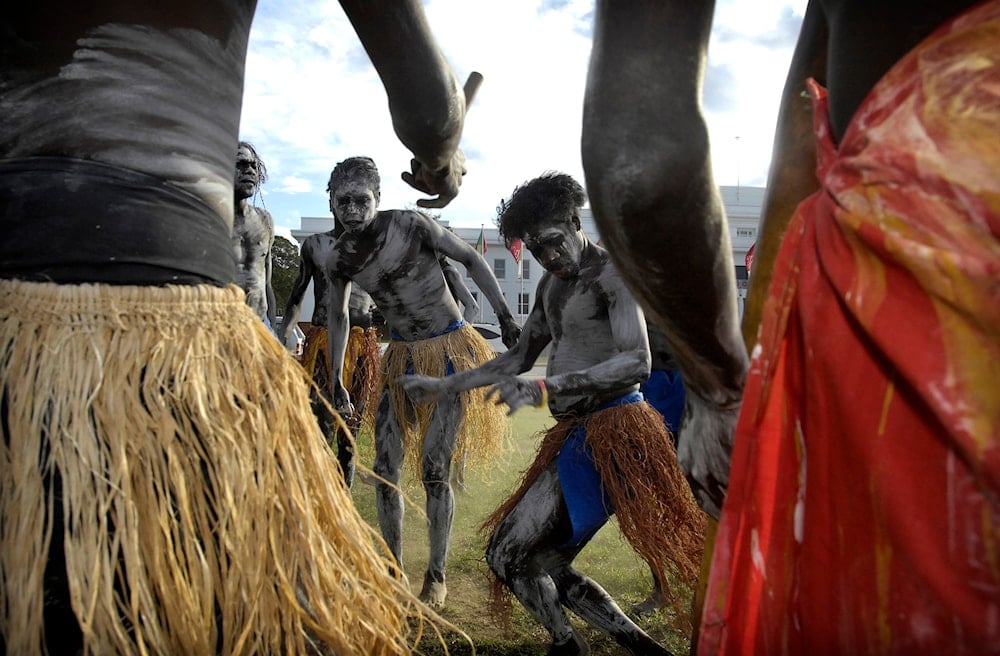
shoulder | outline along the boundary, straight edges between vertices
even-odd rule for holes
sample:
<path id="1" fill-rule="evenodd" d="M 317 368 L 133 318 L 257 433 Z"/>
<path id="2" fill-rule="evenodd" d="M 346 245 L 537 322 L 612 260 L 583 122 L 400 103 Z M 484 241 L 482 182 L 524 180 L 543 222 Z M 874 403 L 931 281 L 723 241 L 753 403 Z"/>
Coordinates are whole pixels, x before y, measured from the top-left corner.
<path id="1" fill-rule="evenodd" d="M 600 257 L 595 264 L 596 269 L 596 278 L 600 291 L 609 301 L 618 300 L 622 297 L 631 302 L 635 301 L 622 275 L 611 260 L 606 250 L 599 249 Z"/>
<path id="2" fill-rule="evenodd" d="M 422 212 L 414 210 L 389 210 L 391 223 L 396 227 L 406 233 L 408 237 L 416 236 L 421 239 L 434 241 L 443 232 L 443 228 L 432 218 Z"/>

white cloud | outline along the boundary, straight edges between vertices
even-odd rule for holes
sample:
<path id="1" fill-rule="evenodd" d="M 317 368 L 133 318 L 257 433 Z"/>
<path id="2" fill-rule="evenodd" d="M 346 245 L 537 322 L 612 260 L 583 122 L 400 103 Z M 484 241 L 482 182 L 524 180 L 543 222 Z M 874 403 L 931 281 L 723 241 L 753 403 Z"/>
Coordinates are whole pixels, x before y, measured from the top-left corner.
<path id="1" fill-rule="evenodd" d="M 269 167 L 268 203 L 279 224 L 297 228 L 299 216 L 324 216 L 328 213 L 325 186 L 330 169 L 339 161 L 351 155 L 369 155 L 377 161 L 383 178 L 382 201 L 383 208 L 411 206 L 421 195 L 401 181 L 398 174 L 409 165 L 410 155 L 399 143 L 392 130 L 384 89 L 338 3 L 327 0 L 262 0 L 254 22 L 248 59 L 241 137 L 253 142 Z M 442 49 L 462 82 L 475 69 L 486 78 L 468 115 L 462 146 L 469 159 L 469 171 L 459 196 L 441 214 L 454 224 L 471 226 L 492 222 L 497 202 L 521 182 L 549 169 L 563 170 L 583 181 L 579 141 L 593 4 L 590 0 L 566 0 L 546 9 L 538 1 L 472 2 L 465 0 L 431 0 L 424 3 L 428 20 Z M 800 18 L 805 2 L 761 3 L 756 0 L 722 0 L 717 7 L 706 94 L 714 83 L 720 92 L 718 106 L 706 103 L 718 183 L 763 184 L 770 155 L 777 103 L 794 42 L 794 13 Z"/>
<path id="2" fill-rule="evenodd" d="M 302 193 L 310 193 L 316 190 L 310 180 L 303 177 L 294 176 L 286 176 L 281 179 L 279 185 L 278 192 L 293 194 Z"/>

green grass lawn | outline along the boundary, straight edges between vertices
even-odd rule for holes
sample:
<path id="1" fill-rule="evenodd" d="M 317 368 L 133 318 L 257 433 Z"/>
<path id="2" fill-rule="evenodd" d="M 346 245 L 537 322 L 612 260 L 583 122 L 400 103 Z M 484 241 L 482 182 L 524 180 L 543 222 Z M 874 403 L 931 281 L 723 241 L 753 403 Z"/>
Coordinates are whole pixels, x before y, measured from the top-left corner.
<path id="1" fill-rule="evenodd" d="M 504 500 L 520 481 L 523 472 L 534 457 L 539 441 L 538 433 L 554 423 L 546 409 L 522 409 L 512 417 L 511 439 L 504 456 L 488 468 L 466 472 L 467 492 L 456 494 L 456 509 L 448 567 L 448 602 L 441 615 L 470 636 L 476 645 L 476 653 L 485 656 L 527 656 L 546 653 L 549 641 L 548 633 L 515 602 L 508 625 L 492 615 L 489 609 L 487 567 L 484 558 L 485 539 L 478 531 L 481 521 Z M 613 519 L 591 541 L 576 560 L 575 567 L 598 582 L 625 611 L 649 593 L 652 580 L 645 564 L 622 538 Z M 404 523 L 404 567 L 414 592 L 419 592 L 427 562 L 428 550 L 423 490 L 419 480 L 408 473 L 402 486 L 409 500 Z M 675 618 L 667 611 L 637 623 L 676 655 L 688 653 L 689 637 L 687 631 L 674 628 Z M 360 514 L 373 525 L 377 525 L 373 487 L 357 479 L 353 489 L 353 497 Z M 595 656 L 627 653 L 602 634 L 574 619 L 589 642 Z M 447 641 L 450 653 L 457 656 L 472 653 L 467 644 L 456 635 L 449 635 Z M 369 439 L 359 439 L 360 461 L 371 467 L 373 453 Z M 431 637 L 420 644 L 421 653 L 436 655 L 445 652 Z"/>

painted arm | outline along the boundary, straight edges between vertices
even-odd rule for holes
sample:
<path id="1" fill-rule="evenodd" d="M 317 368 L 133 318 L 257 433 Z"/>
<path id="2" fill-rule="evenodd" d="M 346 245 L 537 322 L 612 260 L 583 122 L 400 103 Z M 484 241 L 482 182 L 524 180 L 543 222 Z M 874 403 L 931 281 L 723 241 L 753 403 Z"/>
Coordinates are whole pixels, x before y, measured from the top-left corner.
<path id="1" fill-rule="evenodd" d="M 742 333 L 749 352 L 755 344 L 777 252 L 788 224 L 798 204 L 817 190 L 815 141 L 812 118 L 812 105 L 805 91 L 807 78 L 813 77 L 821 81 L 825 78 L 828 33 L 825 18 L 819 4 L 812 1 L 807 7 L 781 99 L 777 121 L 771 162 L 758 230 L 754 259 L 742 323 Z"/>
<path id="2" fill-rule="evenodd" d="M 305 293 L 315 272 L 315 268 L 309 251 L 311 242 L 308 238 L 301 248 L 299 270 L 290 292 L 283 314 L 283 320 L 278 334 L 281 344 L 286 344 L 292 328 L 297 321 L 300 314 Z"/>
<path id="3" fill-rule="evenodd" d="M 440 264 L 448 287 L 454 297 L 463 307 L 463 318 L 468 322 L 473 322 L 478 318 L 480 310 L 479 304 L 475 299 L 465 283 L 463 278 L 454 265 L 446 258 L 440 258 Z"/>
<path id="4" fill-rule="evenodd" d="M 528 371 L 551 340 L 542 303 L 539 299 L 532 309 L 517 343 L 503 353 L 475 368 L 441 378 L 418 375 L 403 376 L 397 382 L 402 385 L 412 400 L 417 403 L 434 402 L 449 394 L 506 381 L 519 381 L 524 391 L 522 402 L 512 404 L 508 414 L 525 405 L 539 405 L 541 392 L 537 382 L 521 378 L 518 374 Z M 543 276 L 539 289 L 546 283 Z M 542 299 L 540 292 L 536 297 Z"/>
<path id="5" fill-rule="evenodd" d="M 328 339 L 328 346 L 330 361 L 330 388 L 332 392 L 332 403 L 337 411 L 346 414 L 351 414 L 354 410 L 349 394 L 343 383 L 343 368 L 350 327 L 349 318 L 349 302 L 351 282 L 338 276 L 331 276 L 328 294 L 329 305 L 327 317 Z"/>
<path id="6" fill-rule="evenodd" d="M 428 208 L 443 208 L 457 195 L 465 171 L 465 157 L 459 147 L 466 109 L 465 97 L 457 78 L 435 42 L 419 0 L 341 0 L 341 4 L 367 52 L 385 87 L 394 129 L 402 144 L 414 154 L 410 172 L 403 172 L 403 180 L 426 194 L 438 194 L 436 199 L 419 199 L 417 205 Z"/>
<path id="7" fill-rule="evenodd" d="M 269 240 L 267 252 L 265 258 L 265 294 L 267 306 L 266 313 L 272 331 L 277 331 L 276 310 L 276 299 L 272 284 L 273 256 L 275 234 L 273 218 L 269 212 L 262 210 L 269 235 Z"/>
<path id="8" fill-rule="evenodd" d="M 510 349 L 516 344 L 521 333 L 521 328 L 513 318 L 512 313 L 507 305 L 495 276 L 480 254 L 468 244 L 430 219 L 425 219 L 430 226 L 435 248 L 442 254 L 462 264 L 467 270 L 490 304 L 498 318 L 501 329 L 503 343 Z"/>
<path id="9" fill-rule="evenodd" d="M 651 356 L 645 318 L 634 297 L 617 274 L 607 275 L 613 271 L 609 265 L 604 276 L 603 286 L 607 302 L 608 317 L 615 354 L 611 357 L 582 370 L 563 373 L 546 377 L 545 382 L 549 395 L 553 397 L 563 394 L 582 396 L 596 395 L 611 390 L 626 388 L 649 378 L 651 370 Z"/>
<path id="10" fill-rule="evenodd" d="M 679 455 L 702 507 L 717 517 L 725 493 L 732 441 L 748 364 L 747 354 L 740 334 L 731 246 L 723 206 L 711 172 L 707 127 L 701 111 L 700 98 L 714 3 L 680 0 L 639 4 L 598 0 L 593 45 L 585 100 L 582 151 L 587 188 L 595 218 L 612 258 L 648 315 L 664 330 L 687 387 L 689 412 L 680 434 Z"/>

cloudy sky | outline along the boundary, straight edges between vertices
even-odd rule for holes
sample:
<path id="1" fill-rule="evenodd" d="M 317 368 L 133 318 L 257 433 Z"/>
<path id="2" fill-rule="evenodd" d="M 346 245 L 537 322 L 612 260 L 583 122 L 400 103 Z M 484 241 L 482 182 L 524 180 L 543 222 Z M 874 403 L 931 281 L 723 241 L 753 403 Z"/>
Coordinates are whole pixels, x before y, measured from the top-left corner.
<path id="1" fill-rule="evenodd" d="M 270 177 L 263 189 L 262 203 L 273 213 L 280 234 L 299 226 L 301 216 L 329 216 L 325 184 L 332 166 L 346 157 L 363 154 L 374 158 L 382 175 L 382 209 L 412 207 L 422 195 L 402 182 L 398 175 L 409 166 L 410 153 L 399 144 L 392 130 L 383 86 L 339 5 L 335 0 L 260 0 L 253 26 L 248 57 L 241 137 L 254 143 L 267 165 Z M 457 199 L 440 213 L 457 227 L 493 226 L 496 204 L 518 184 L 547 170 L 560 170 L 584 181 L 579 147 L 583 96 L 590 47 L 593 0 L 425 0 L 425 11 L 439 44 L 462 83 L 473 70 L 486 78 L 467 117 L 462 144 L 469 170 Z M 778 100 L 805 6 L 805 0 L 717 0 L 703 104 L 709 121 L 716 181 L 721 185 L 763 186 L 769 160 Z"/>

